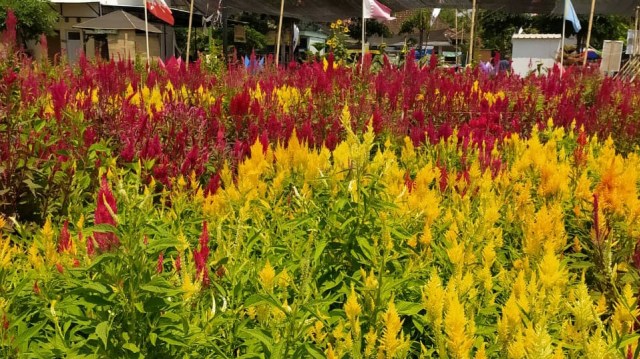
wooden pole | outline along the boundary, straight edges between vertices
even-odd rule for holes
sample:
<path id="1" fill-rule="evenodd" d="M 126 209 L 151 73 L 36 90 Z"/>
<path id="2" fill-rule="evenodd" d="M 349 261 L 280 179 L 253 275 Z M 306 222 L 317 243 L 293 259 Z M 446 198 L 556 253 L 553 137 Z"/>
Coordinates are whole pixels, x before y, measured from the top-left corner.
<path id="1" fill-rule="evenodd" d="M 471 25 L 470 34 L 469 57 L 468 64 L 472 64 L 473 62 L 473 56 L 475 35 L 474 30 L 475 30 L 476 10 L 476 0 L 473 0 L 472 7 L 472 12 Z"/>
<path id="2" fill-rule="evenodd" d="M 635 40 L 635 45 L 633 48 L 633 55 L 640 55 L 640 7 L 639 5 L 636 9 L 636 29 L 635 27 L 636 33 Z"/>
<path id="3" fill-rule="evenodd" d="M 280 10 L 279 21 L 277 37 L 276 53 L 276 57 L 275 62 L 277 68 L 279 64 L 280 51 L 281 43 L 281 37 L 283 20 L 284 8 L 284 4 L 285 0 L 281 0 L 281 5 Z"/>
<path id="4" fill-rule="evenodd" d="M 147 66 L 149 69 L 150 61 L 149 38 L 148 25 L 148 19 L 147 2 L 148 1 L 144 0 L 144 8 L 145 26 L 145 30 L 146 48 L 147 62 Z"/>
<path id="5" fill-rule="evenodd" d="M 561 47 L 560 52 L 561 50 L 561 54 L 560 69 L 562 75 L 564 72 L 564 50 L 565 44 L 566 24 L 566 15 L 567 6 L 566 1 L 568 0 L 564 0 L 564 12 L 563 21 L 562 32 Z"/>
<path id="6" fill-rule="evenodd" d="M 455 49 L 456 53 L 455 57 L 456 65 L 456 69 L 459 65 L 459 58 L 458 54 L 459 50 L 459 40 L 458 35 L 459 37 L 458 26 L 458 16 L 457 7 L 455 10 L 455 22 L 456 44 Z"/>
<path id="7" fill-rule="evenodd" d="M 590 45 L 591 36 L 593 23 L 594 14 L 595 10 L 596 0 L 592 0 L 591 9 L 588 28 L 586 44 L 586 49 L 583 61 L 583 67 L 586 66 Z"/>
<path id="8" fill-rule="evenodd" d="M 361 51 L 362 53 L 360 54 L 362 61 L 362 65 L 364 65 L 364 54 L 365 50 L 364 43 L 366 41 L 367 25 L 367 20 L 365 17 L 364 10 L 365 4 L 367 0 L 362 1 L 362 47 Z"/>
<path id="9" fill-rule="evenodd" d="M 188 28 L 187 50 L 186 57 L 186 67 L 188 70 L 189 64 L 190 50 L 191 36 L 192 24 L 193 12 L 194 4 L 194 0 L 191 0 L 190 7 L 189 19 Z"/>

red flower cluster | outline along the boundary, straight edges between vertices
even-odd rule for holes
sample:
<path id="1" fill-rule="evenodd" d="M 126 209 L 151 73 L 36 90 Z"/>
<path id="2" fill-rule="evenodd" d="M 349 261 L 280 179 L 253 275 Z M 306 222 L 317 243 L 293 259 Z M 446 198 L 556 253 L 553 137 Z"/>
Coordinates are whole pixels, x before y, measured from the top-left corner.
<path id="1" fill-rule="evenodd" d="M 117 212 L 117 208 L 116 201 L 107 181 L 106 177 L 102 177 L 101 184 L 97 197 L 97 205 L 94 214 L 94 224 L 106 224 L 114 226 L 117 224 L 114 216 Z M 117 236 L 113 233 L 95 232 L 93 235 L 100 251 L 103 252 L 109 251 L 119 247 L 120 242 Z M 89 238 L 87 241 L 88 245 L 92 242 Z"/>
<path id="2" fill-rule="evenodd" d="M 209 241 L 208 226 L 206 221 L 203 223 L 203 227 L 199 242 L 199 249 L 194 251 L 194 261 L 196 265 L 196 273 L 198 277 L 202 279 L 202 283 L 206 286 L 209 286 L 210 282 L 209 273 L 207 263 L 209 255 L 209 249 L 208 245 Z"/>

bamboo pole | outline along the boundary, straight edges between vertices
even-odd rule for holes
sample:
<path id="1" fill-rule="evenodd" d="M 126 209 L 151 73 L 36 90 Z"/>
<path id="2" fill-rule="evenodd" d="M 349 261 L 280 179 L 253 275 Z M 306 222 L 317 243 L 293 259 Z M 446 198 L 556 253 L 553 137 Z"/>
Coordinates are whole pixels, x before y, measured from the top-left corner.
<path id="1" fill-rule="evenodd" d="M 363 1 L 363 9 L 362 28 L 361 49 L 361 60 L 363 66 L 364 64 L 364 60 L 366 48 L 365 49 L 366 33 L 366 22 L 364 6 L 365 6 L 365 1 Z"/>
<path id="2" fill-rule="evenodd" d="M 475 30 L 476 10 L 476 0 L 473 0 L 472 7 L 472 12 L 471 25 L 470 34 L 469 57 L 468 64 L 472 64 L 473 62 L 473 56 L 475 35 L 474 30 Z"/>
<path id="3" fill-rule="evenodd" d="M 459 40 L 458 35 L 459 37 L 458 26 L 458 12 L 456 7 L 455 12 L 455 22 L 456 44 L 455 48 L 456 54 L 455 58 L 456 64 L 456 69 L 459 65 L 459 58 L 458 54 L 459 50 Z"/>
<path id="4" fill-rule="evenodd" d="M 189 65 L 190 49 L 191 38 L 192 24 L 193 12 L 194 4 L 194 0 L 191 0 L 190 7 L 189 19 L 188 28 L 187 50 L 186 57 L 186 69 L 188 70 Z"/>
<path id="5" fill-rule="evenodd" d="M 640 55 L 640 6 L 639 6 L 637 7 L 636 8 L 636 29 L 635 27 L 636 33 L 635 40 L 635 45 L 633 48 L 633 55 Z"/>
<path id="6" fill-rule="evenodd" d="M 560 69 L 562 75 L 564 72 L 564 57 L 565 37 L 566 31 L 567 7 L 566 0 L 564 0 L 564 11 L 562 31 L 561 47 L 560 49 L 561 53 L 560 64 Z"/>
<path id="7" fill-rule="evenodd" d="M 593 23 L 594 14 L 595 10 L 596 0 L 592 0 L 590 16 L 586 43 L 586 49 L 583 61 L 583 67 L 587 65 L 586 64 L 588 59 L 588 52 L 589 54 L 591 36 Z"/>
<path id="8" fill-rule="evenodd" d="M 144 8 L 145 26 L 145 30 L 146 48 L 147 62 L 147 66 L 149 69 L 150 61 L 150 55 L 149 42 L 148 21 L 147 0 L 144 0 Z"/>
<path id="9" fill-rule="evenodd" d="M 284 4 L 285 0 L 281 0 L 281 4 L 279 17 L 279 21 L 277 38 L 276 53 L 276 57 L 275 62 L 277 68 L 279 64 L 280 51 L 281 43 L 281 37 L 283 20 L 284 10 Z"/>

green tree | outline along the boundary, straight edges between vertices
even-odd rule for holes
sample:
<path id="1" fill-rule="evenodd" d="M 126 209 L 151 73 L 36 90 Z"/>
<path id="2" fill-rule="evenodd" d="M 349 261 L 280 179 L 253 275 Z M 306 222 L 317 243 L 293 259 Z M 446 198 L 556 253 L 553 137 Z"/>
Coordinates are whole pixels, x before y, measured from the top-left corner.
<path id="1" fill-rule="evenodd" d="M 420 9 L 414 13 L 415 14 L 401 24 L 400 34 L 411 34 L 418 30 L 419 34 L 419 48 L 421 49 L 423 45 L 425 37 L 425 32 L 427 35 L 427 40 L 430 27 L 430 23 L 432 15 L 432 9 Z"/>
<path id="2" fill-rule="evenodd" d="M 12 9 L 18 20 L 17 31 L 18 41 L 23 42 L 36 39 L 42 34 L 52 34 L 55 26 L 58 20 L 58 14 L 52 9 L 48 0 L 0 0 L 0 27 L 4 28 L 8 9 Z"/>
<path id="3" fill-rule="evenodd" d="M 608 15 L 595 15 L 594 19 L 591 37 L 590 46 L 601 50 L 604 40 L 625 40 L 629 28 L 631 24 L 631 19 L 620 16 Z M 532 27 L 540 33 L 560 33 L 562 29 L 562 16 L 546 15 L 544 16 L 537 16 L 532 18 Z M 582 26 L 581 30 L 576 34 L 578 45 L 581 48 L 585 46 L 588 29 L 589 18 L 585 15 L 580 15 L 579 19 Z M 567 36 L 574 34 L 573 26 L 567 21 L 566 30 Z"/>
<path id="4" fill-rule="evenodd" d="M 520 14 L 501 11 L 478 10 L 478 35 L 482 42 L 482 46 L 487 49 L 495 49 L 499 51 L 503 54 L 511 53 L 512 49 L 512 35 L 518 32 L 521 27 L 525 33 L 537 32 L 539 31 L 532 31 L 532 16 L 528 14 Z"/>
<path id="5" fill-rule="evenodd" d="M 366 37 L 376 35 L 387 38 L 392 36 L 391 32 L 385 24 L 378 21 L 374 19 L 367 19 L 366 26 Z M 362 25 L 362 21 L 361 17 L 356 19 L 353 19 L 349 25 L 349 34 L 352 38 L 357 39 L 361 38 Z"/>

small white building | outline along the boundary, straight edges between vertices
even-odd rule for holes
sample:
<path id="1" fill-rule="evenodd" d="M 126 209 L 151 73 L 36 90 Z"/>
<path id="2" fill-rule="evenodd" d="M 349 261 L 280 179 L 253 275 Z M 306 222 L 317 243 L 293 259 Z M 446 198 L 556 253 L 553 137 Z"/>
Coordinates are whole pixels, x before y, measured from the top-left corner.
<path id="1" fill-rule="evenodd" d="M 304 31 L 300 31 L 300 49 L 304 51 L 309 51 L 315 54 L 319 51 L 312 45 L 317 44 L 325 44 L 328 37 L 328 35 L 324 33 L 317 31 L 310 31 L 306 30 Z"/>
<path id="2" fill-rule="evenodd" d="M 540 69 L 542 71 L 553 67 L 559 54 L 562 38 L 561 34 L 514 34 L 512 38 L 512 68 L 514 73 L 521 76 L 525 76 Z"/>

